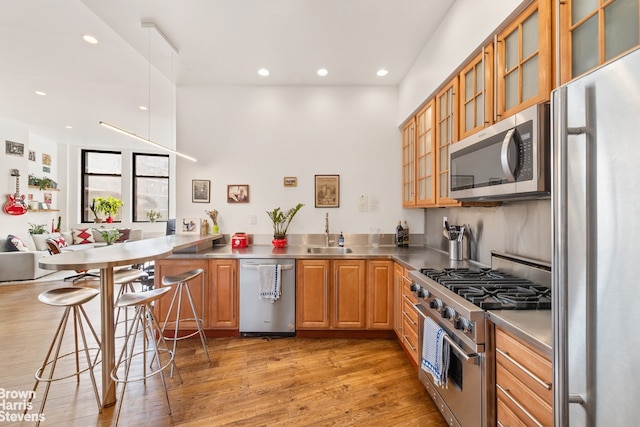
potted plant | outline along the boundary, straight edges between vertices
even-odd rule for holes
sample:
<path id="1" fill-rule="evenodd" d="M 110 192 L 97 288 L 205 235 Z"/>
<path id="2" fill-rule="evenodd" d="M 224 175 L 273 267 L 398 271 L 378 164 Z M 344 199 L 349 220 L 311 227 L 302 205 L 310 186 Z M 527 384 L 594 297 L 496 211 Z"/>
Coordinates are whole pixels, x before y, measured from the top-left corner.
<path id="1" fill-rule="evenodd" d="M 95 203 L 95 209 L 100 212 L 102 212 L 107 216 L 106 223 L 113 223 L 113 216 L 117 214 L 120 209 L 124 204 L 122 200 L 115 198 L 111 196 L 107 196 L 106 198 L 98 197 L 94 199 Z"/>
<path id="2" fill-rule="evenodd" d="M 45 224 L 37 224 L 29 223 L 29 229 L 28 231 L 30 235 L 42 234 L 46 234 L 47 232 L 45 226 Z"/>
<path id="3" fill-rule="evenodd" d="M 267 211 L 267 214 L 272 221 L 274 232 L 274 237 L 272 244 L 277 248 L 283 248 L 286 244 L 286 234 L 291 221 L 298 211 L 304 206 L 302 203 L 298 203 L 295 207 L 291 208 L 285 212 L 278 207 L 271 211 Z"/>
<path id="4" fill-rule="evenodd" d="M 94 222 L 96 223 L 100 223 L 102 222 L 102 218 L 99 217 L 97 208 L 96 203 L 96 198 L 93 198 L 92 201 L 91 205 L 89 207 L 94 216 Z"/>
<path id="5" fill-rule="evenodd" d="M 146 215 L 150 222 L 154 223 L 155 222 L 159 219 L 162 218 L 162 214 L 158 211 L 152 209 L 148 211 L 147 211 Z"/>
<path id="6" fill-rule="evenodd" d="M 108 229 L 103 226 L 100 226 L 102 227 L 98 230 L 100 234 L 103 239 L 107 244 L 107 245 L 111 245 L 117 241 L 120 237 L 120 234 L 119 229 L 116 228 Z"/>

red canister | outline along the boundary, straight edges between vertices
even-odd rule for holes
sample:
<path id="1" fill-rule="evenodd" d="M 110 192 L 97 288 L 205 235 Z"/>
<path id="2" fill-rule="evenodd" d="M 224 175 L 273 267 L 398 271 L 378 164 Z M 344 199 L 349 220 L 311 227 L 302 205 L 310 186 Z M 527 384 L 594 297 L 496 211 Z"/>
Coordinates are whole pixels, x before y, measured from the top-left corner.
<path id="1" fill-rule="evenodd" d="M 237 232 L 239 233 L 234 233 L 232 237 L 232 248 L 245 248 L 248 246 L 248 242 L 247 238 L 246 233 L 242 232 Z"/>

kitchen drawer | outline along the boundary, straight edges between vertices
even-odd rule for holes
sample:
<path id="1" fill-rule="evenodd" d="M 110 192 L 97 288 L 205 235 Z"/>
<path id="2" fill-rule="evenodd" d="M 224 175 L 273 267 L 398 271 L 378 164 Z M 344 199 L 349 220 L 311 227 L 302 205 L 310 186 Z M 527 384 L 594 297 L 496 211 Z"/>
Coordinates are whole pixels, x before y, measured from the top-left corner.
<path id="1" fill-rule="evenodd" d="M 403 317 L 409 320 L 411 326 L 415 331 L 417 335 L 418 329 L 418 322 L 419 316 L 415 308 L 411 302 L 403 298 L 403 303 L 402 307 Z"/>
<path id="2" fill-rule="evenodd" d="M 503 366 L 499 354 L 496 369 L 496 376 L 497 392 L 499 399 L 502 398 L 504 404 L 510 408 L 520 419 L 529 421 L 526 424 L 537 425 L 534 420 L 545 426 L 551 426 L 553 422 L 552 404 L 522 382 L 522 371 Z"/>
<path id="3" fill-rule="evenodd" d="M 403 325 L 403 344 L 414 360 L 417 365 L 418 363 L 418 334 L 416 330 L 412 326 L 409 322 L 405 317 Z"/>
<path id="4" fill-rule="evenodd" d="M 504 331 L 500 327 L 496 327 L 496 359 L 498 366 L 508 370 L 525 386 L 531 390 L 551 407 L 553 399 L 552 380 L 553 373 L 551 361 Z"/>
<path id="5" fill-rule="evenodd" d="M 402 288 L 402 295 L 404 300 L 409 300 L 412 304 L 416 304 L 417 303 L 417 299 L 415 295 L 411 292 L 410 287 L 410 281 L 408 285 L 405 280 L 405 282 Z"/>
<path id="6" fill-rule="evenodd" d="M 497 425 L 499 427 L 528 427 L 528 424 L 523 421 L 510 409 L 508 405 L 504 402 L 503 397 L 498 397 L 497 402 L 497 416 L 498 420 Z"/>

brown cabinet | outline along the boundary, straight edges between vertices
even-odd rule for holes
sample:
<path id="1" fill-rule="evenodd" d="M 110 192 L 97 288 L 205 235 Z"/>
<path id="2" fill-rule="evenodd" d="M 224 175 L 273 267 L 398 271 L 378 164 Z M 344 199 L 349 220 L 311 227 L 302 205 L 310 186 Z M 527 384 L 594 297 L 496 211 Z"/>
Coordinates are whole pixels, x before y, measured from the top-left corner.
<path id="1" fill-rule="evenodd" d="M 203 319 L 204 327 L 207 328 L 209 324 L 207 306 L 206 302 L 208 301 L 207 284 L 209 279 L 208 272 L 208 261 L 203 259 L 187 259 L 183 260 L 169 259 L 161 259 L 154 262 L 154 287 L 158 288 L 162 287 L 162 277 L 178 275 L 188 271 L 200 268 L 204 270 L 204 286 L 200 275 L 188 282 L 190 291 L 199 316 Z M 161 326 L 167 316 L 174 291 L 171 291 L 157 301 L 154 307 L 157 318 Z M 191 317 L 191 308 L 187 298 L 183 298 L 180 309 L 186 316 L 181 315 L 182 318 Z M 195 329 L 196 325 L 194 321 L 181 321 L 180 325 L 186 329 Z M 176 306 L 172 311 L 174 317 L 170 318 L 169 321 L 175 321 Z"/>
<path id="2" fill-rule="evenodd" d="M 459 139 L 463 139 L 494 123 L 494 45 L 489 44 L 463 67 L 459 75 L 460 94 L 459 99 Z"/>
<path id="3" fill-rule="evenodd" d="M 222 260 L 209 260 L 208 303 L 208 326 L 213 329 L 238 329 L 238 314 L 239 310 L 238 301 L 238 289 L 237 260 L 233 259 L 226 259 Z"/>
<path id="4" fill-rule="evenodd" d="M 380 329 L 391 330 L 394 326 L 394 283 L 393 279 L 394 271 L 394 262 L 386 260 L 369 260 L 367 263 L 367 284 L 366 288 L 367 320 L 366 329 Z"/>
<path id="5" fill-rule="evenodd" d="M 553 402 L 552 379 L 553 375 L 551 360 L 500 327 L 495 327 L 497 419 L 499 425 L 546 426 L 553 426 L 553 413 L 552 408 Z"/>
<path id="6" fill-rule="evenodd" d="M 203 320 L 203 328 L 208 329 L 238 329 L 237 263 L 235 259 L 214 260 L 200 259 L 162 259 L 155 262 L 155 287 L 162 287 L 162 277 L 168 275 L 177 275 L 190 270 L 200 268 L 204 269 L 204 287 L 199 276 L 189 282 L 189 287 L 199 315 Z M 155 307 L 156 315 L 159 321 L 164 321 L 171 301 L 172 293 L 170 293 L 159 300 Z M 186 298 L 182 298 L 181 313 L 191 313 L 191 309 Z M 181 328 L 192 329 L 196 326 L 194 321 L 181 321 Z"/>
<path id="7" fill-rule="evenodd" d="M 418 366 L 418 326 L 419 316 L 414 306 L 418 301 L 411 291 L 410 288 L 412 282 L 408 275 L 408 270 L 396 264 L 395 272 L 396 276 L 396 280 L 395 285 L 399 288 L 395 296 L 396 304 L 399 309 L 399 315 L 397 318 L 396 332 L 405 352 L 409 355 L 414 366 Z"/>
<path id="8" fill-rule="evenodd" d="M 458 141 L 458 80 L 456 76 L 436 95 L 436 111 L 435 130 L 436 148 L 435 163 L 436 177 L 435 181 L 436 189 L 436 205 L 440 207 L 445 206 L 461 206 L 461 203 L 456 200 L 449 198 L 449 149 L 451 144 Z"/>
<path id="9" fill-rule="evenodd" d="M 402 326 L 403 322 L 402 297 L 403 275 L 405 270 L 403 266 L 399 264 L 395 263 L 394 266 L 394 274 L 393 278 L 394 284 L 394 329 L 396 333 L 397 338 L 402 342 Z"/>
<path id="10" fill-rule="evenodd" d="M 384 301 L 384 297 L 388 298 L 390 283 L 391 265 L 384 267 L 377 265 L 373 268 L 375 276 L 367 288 L 367 260 L 297 260 L 296 265 L 296 328 L 300 330 L 311 329 L 323 330 L 332 329 L 366 329 L 368 326 L 375 329 L 391 329 L 390 313 L 381 314 L 380 306 L 389 309 L 390 300 Z M 368 297 L 374 301 L 367 306 L 367 289 L 376 291 L 379 295 Z M 369 306 L 373 311 L 368 317 L 366 313 Z M 390 281 L 385 286 L 383 276 Z"/>
<path id="11" fill-rule="evenodd" d="M 533 105 L 549 100 L 553 82 L 552 57 L 552 5 L 550 0 L 535 0 L 526 8 L 501 31 L 497 35 L 496 53 L 497 59 L 497 114 L 498 120 L 508 117 Z"/>
<path id="12" fill-rule="evenodd" d="M 403 207 L 431 207 L 436 205 L 436 185 L 435 162 L 436 151 L 434 125 L 435 116 L 434 107 L 435 101 L 432 99 L 423 106 L 413 119 L 405 124 L 402 130 L 402 163 Z"/>
<path id="13" fill-rule="evenodd" d="M 416 135 L 416 122 L 414 117 L 402 127 L 402 144 L 401 148 L 402 166 L 402 201 L 403 207 L 416 207 L 417 194 L 416 193 L 416 145 L 415 141 Z"/>

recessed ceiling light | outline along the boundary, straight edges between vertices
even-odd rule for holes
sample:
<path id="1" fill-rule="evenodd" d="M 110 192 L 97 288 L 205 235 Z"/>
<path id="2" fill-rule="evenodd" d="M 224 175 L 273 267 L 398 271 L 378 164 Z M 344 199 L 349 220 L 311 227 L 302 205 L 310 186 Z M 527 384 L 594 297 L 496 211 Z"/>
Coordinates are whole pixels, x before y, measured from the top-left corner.
<path id="1" fill-rule="evenodd" d="M 258 73 L 259 75 L 264 77 L 269 76 L 270 73 L 269 70 L 265 69 L 266 68 L 262 68 L 258 70 Z"/>
<path id="2" fill-rule="evenodd" d="M 83 40 L 88 43 L 91 44 L 97 44 L 98 42 L 98 41 L 94 36 L 87 34 L 86 33 L 83 37 Z"/>
<path id="3" fill-rule="evenodd" d="M 46 96 L 46 93 L 42 91 L 36 90 L 34 93 L 40 96 Z"/>
<path id="4" fill-rule="evenodd" d="M 323 77 L 328 75 L 328 70 L 325 68 L 321 68 L 317 70 L 317 75 Z"/>
<path id="5" fill-rule="evenodd" d="M 65 125 L 65 128 L 67 129 L 71 129 L 74 128 L 70 125 Z"/>
<path id="6" fill-rule="evenodd" d="M 380 77 L 386 76 L 388 74 L 388 70 L 383 68 L 382 68 L 378 70 L 376 74 Z"/>
<path id="7" fill-rule="evenodd" d="M 147 111 L 148 109 L 146 106 L 142 105 L 140 105 L 139 108 L 140 110 Z"/>

